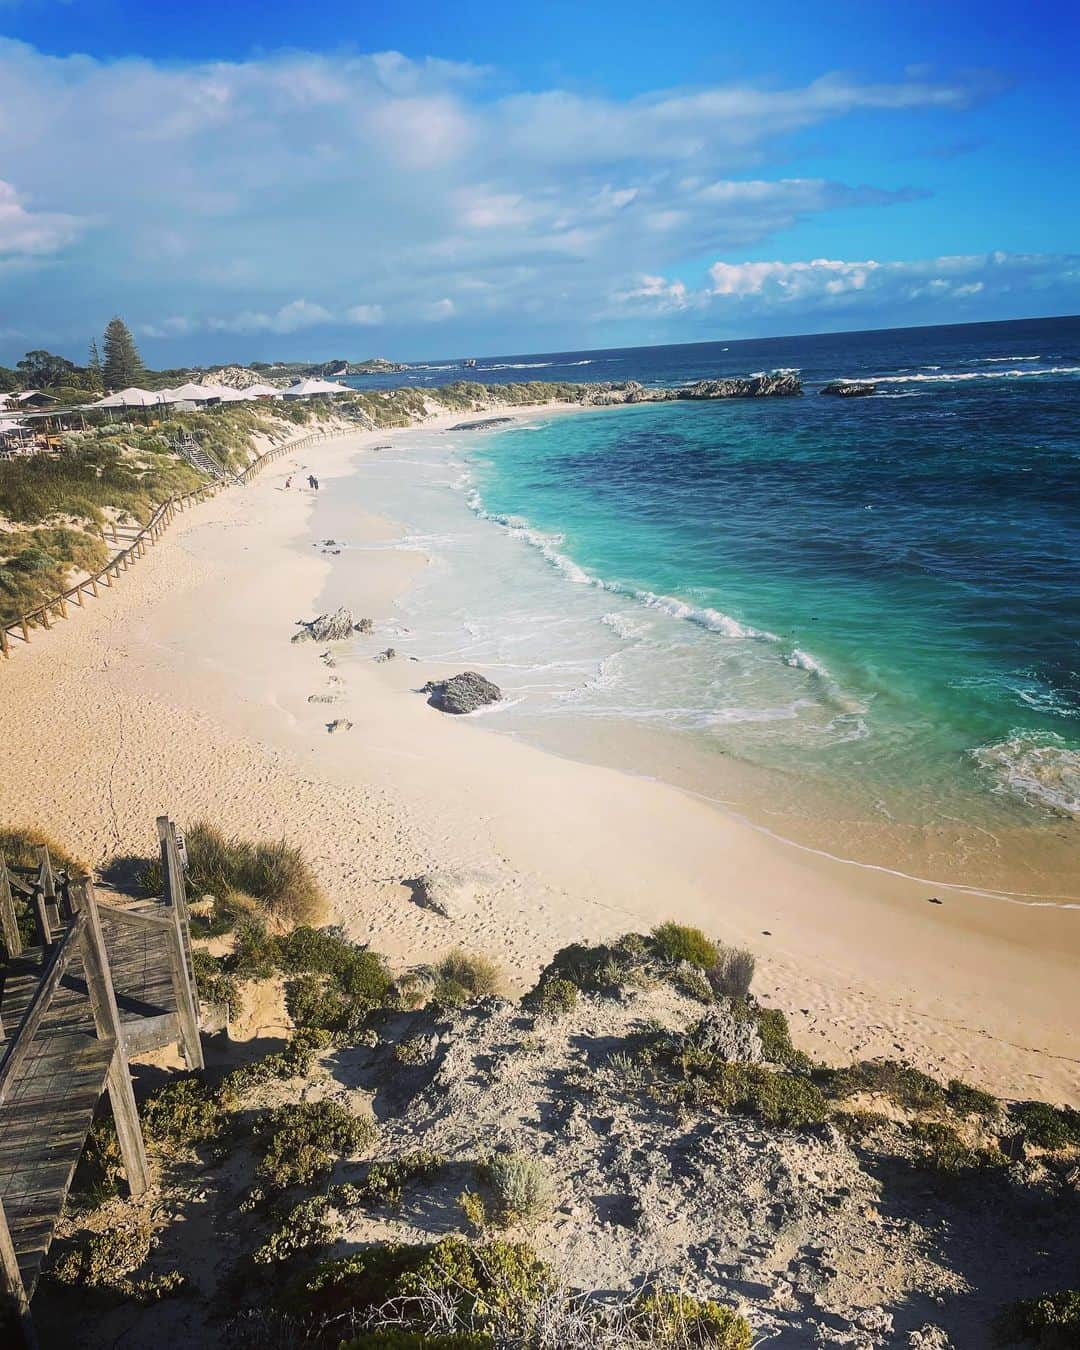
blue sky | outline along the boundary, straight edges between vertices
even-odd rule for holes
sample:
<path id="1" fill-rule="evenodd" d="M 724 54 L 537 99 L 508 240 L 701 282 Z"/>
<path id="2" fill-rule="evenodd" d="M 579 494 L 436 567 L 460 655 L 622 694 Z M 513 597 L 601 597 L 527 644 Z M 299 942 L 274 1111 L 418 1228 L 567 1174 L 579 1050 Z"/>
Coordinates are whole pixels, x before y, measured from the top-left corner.
<path id="1" fill-rule="evenodd" d="M 181 8 L 123 0 L 0 0 L 0 362 L 42 345 L 79 359 L 114 311 L 127 318 L 152 364 L 381 353 L 402 357 L 560 349 L 1058 314 L 1080 311 L 1080 175 L 1075 144 L 1080 20 L 1071 4 L 779 3 L 756 5 L 605 3 L 496 7 L 467 0 L 401 6 L 189 3 Z"/>

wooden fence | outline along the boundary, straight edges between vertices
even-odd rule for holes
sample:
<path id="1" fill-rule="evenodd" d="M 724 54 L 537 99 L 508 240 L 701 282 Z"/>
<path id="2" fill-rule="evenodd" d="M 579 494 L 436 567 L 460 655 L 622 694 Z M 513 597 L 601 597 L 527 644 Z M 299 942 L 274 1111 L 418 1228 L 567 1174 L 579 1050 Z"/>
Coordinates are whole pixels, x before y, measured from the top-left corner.
<path id="1" fill-rule="evenodd" d="M 103 569 L 7 624 L 0 624 L 0 656 L 10 658 L 13 638 L 29 644 L 32 627 L 52 628 L 54 620 L 68 618 L 69 603 L 81 608 L 87 596 L 98 596 L 100 585 L 109 589 L 120 574 L 145 555 L 148 544 L 154 546 L 178 513 L 214 494 L 222 483 L 207 483 L 189 492 L 169 499 L 157 507 L 150 521 L 128 540 L 126 547 L 112 557 Z M 235 479 L 236 483 L 247 484 L 269 463 L 287 453 L 299 451 L 330 439 L 331 434 L 343 433 L 316 432 L 273 447 L 251 462 Z M 114 525 L 108 528 L 113 542 L 119 542 L 122 537 Z"/>

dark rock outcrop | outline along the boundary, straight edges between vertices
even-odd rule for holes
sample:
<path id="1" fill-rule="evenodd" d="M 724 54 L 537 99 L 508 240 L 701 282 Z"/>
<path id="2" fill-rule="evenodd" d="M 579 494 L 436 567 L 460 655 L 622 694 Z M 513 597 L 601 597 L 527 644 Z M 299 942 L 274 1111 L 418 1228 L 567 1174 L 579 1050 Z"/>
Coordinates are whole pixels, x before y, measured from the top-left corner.
<path id="1" fill-rule="evenodd" d="M 467 714 L 481 707 L 500 701 L 502 697 L 501 691 L 495 684 L 476 672 L 464 672 L 444 681 L 429 681 L 420 691 L 429 695 L 428 703 L 442 711 L 455 714 Z"/>
<path id="2" fill-rule="evenodd" d="M 460 423 L 450 427 L 450 431 L 483 430 L 505 425 L 513 420 L 508 417 L 494 417 L 472 422 Z"/>
<path id="3" fill-rule="evenodd" d="M 871 382 L 843 381 L 833 381 L 822 388 L 821 394 L 840 397 L 861 397 L 873 395 L 878 391 L 875 383 Z"/>
<path id="4" fill-rule="evenodd" d="M 648 388 L 636 381 L 577 386 L 574 395 L 577 401 L 587 406 L 606 406 L 633 403 L 685 400 L 698 401 L 738 398 L 796 396 L 803 392 L 801 380 L 795 373 L 778 371 L 745 377 L 701 380 L 687 386 Z"/>

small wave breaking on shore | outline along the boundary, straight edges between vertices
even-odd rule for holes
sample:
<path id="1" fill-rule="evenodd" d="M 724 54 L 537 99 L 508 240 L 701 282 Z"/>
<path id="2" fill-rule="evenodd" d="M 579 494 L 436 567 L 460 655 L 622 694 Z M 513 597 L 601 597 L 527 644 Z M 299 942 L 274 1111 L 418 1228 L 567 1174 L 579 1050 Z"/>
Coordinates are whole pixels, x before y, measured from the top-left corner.
<path id="1" fill-rule="evenodd" d="M 1060 816 L 1080 821 L 1080 751 L 1068 747 L 1061 738 L 1053 734 L 1018 733 L 1003 741 L 971 751 L 977 764 L 993 778 L 995 791 L 1019 797 L 1030 804 L 1043 807 Z"/>

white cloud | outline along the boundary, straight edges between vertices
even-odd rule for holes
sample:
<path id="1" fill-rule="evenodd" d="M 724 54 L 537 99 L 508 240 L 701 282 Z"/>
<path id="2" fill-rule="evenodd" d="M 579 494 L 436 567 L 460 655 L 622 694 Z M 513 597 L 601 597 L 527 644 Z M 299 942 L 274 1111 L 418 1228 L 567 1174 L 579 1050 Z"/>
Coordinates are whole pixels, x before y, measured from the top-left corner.
<path id="1" fill-rule="evenodd" d="M 205 344 L 205 334 L 278 335 L 387 324 L 403 327 L 442 321 L 574 324 L 601 311 L 613 294 L 624 309 L 653 305 L 668 314 L 701 306 L 702 279 L 685 277 L 686 261 L 758 250 L 802 220 L 833 212 L 891 207 L 919 196 L 916 191 L 839 183 L 816 177 L 769 177 L 765 167 L 784 136 L 865 110 L 960 112 L 987 89 L 968 80 L 932 80 L 924 71 L 884 84 L 831 75 L 789 88 L 729 85 L 619 99 L 554 89 L 506 95 L 481 67 L 389 53 L 357 55 L 284 52 L 244 61 L 162 65 L 150 60 L 47 56 L 24 44 L 0 38 L 0 88 L 19 118 L 0 118 L 0 164 L 20 195 L 0 184 L 0 256 L 67 258 L 62 283 L 47 276 L 14 320 L 48 338 L 72 328 L 82 351 L 86 334 L 119 308 L 144 335 Z M 761 295 L 817 295 L 816 274 L 769 279 Z M 636 277 L 662 278 L 669 270 L 685 274 L 653 295 Z M 846 271 L 829 277 L 846 294 L 856 284 Z"/>
<path id="2" fill-rule="evenodd" d="M 1027 297 L 1080 283 L 1080 256 L 1011 254 L 999 251 L 983 255 L 957 255 L 910 261 L 816 259 L 801 261 L 716 262 L 708 269 L 707 282 L 696 291 L 657 275 L 643 276 L 637 286 L 613 293 L 612 311 L 663 314 L 674 308 L 755 317 L 797 308 L 801 314 L 869 311 L 896 313 L 917 302 L 950 303 L 1020 294 Z"/>
<path id="3" fill-rule="evenodd" d="M 86 224 L 76 216 L 57 212 L 35 212 L 27 209 L 13 185 L 0 179 L 0 258 L 36 257 L 57 253 L 78 238 Z"/>

